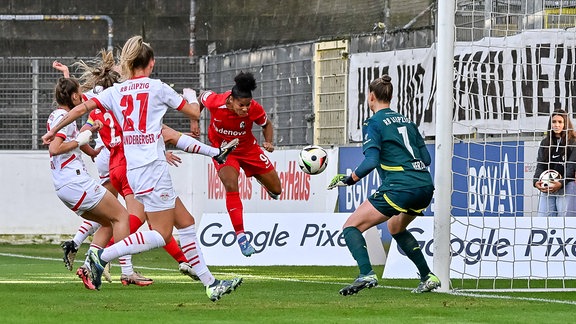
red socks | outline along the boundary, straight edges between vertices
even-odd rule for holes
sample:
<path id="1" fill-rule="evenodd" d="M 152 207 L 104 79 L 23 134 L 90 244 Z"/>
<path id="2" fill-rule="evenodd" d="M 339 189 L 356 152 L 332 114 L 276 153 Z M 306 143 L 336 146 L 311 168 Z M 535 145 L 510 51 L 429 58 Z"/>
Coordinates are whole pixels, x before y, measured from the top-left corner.
<path id="1" fill-rule="evenodd" d="M 243 217 L 243 206 L 240 197 L 239 192 L 226 192 L 226 206 L 234 229 L 237 234 L 244 232 Z"/>

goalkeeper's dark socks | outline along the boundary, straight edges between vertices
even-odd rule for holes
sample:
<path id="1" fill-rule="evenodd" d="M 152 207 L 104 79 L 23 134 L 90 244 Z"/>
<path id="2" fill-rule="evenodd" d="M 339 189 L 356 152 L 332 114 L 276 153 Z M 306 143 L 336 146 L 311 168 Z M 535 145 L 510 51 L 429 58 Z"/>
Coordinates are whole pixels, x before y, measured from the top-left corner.
<path id="1" fill-rule="evenodd" d="M 404 231 L 396 234 L 392 234 L 392 236 L 396 241 L 398 245 L 406 255 L 416 266 L 421 276 L 425 277 L 431 272 L 426 261 L 422 252 L 419 244 L 412 234 L 409 231 L 405 230 Z"/>
<path id="2" fill-rule="evenodd" d="M 368 274 L 372 271 L 372 267 L 370 262 L 365 240 L 361 232 L 355 227 L 346 227 L 343 231 L 343 235 L 348 248 L 358 265 L 361 274 L 364 275 Z"/>

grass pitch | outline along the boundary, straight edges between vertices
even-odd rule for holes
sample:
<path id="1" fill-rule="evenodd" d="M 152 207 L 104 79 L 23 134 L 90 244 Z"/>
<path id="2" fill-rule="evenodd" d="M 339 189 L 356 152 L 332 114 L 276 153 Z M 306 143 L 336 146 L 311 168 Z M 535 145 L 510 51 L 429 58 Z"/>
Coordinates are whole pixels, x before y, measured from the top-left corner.
<path id="1" fill-rule="evenodd" d="M 120 268 L 113 262 L 112 273 L 115 279 L 113 283 L 104 283 L 100 291 L 86 290 L 74 273 L 66 270 L 61 259 L 61 248 L 57 245 L 0 245 L 0 323 L 7 323 L 206 323 L 458 323 L 572 323 L 576 307 L 576 292 L 512 292 L 458 294 L 430 293 L 418 295 L 409 292 L 418 284 L 418 280 L 380 280 L 380 286 L 365 290 L 354 296 L 339 296 L 338 290 L 352 281 L 357 274 L 356 267 L 275 266 L 271 267 L 210 267 L 217 278 L 244 277 L 244 282 L 236 291 L 216 302 L 211 302 L 207 297 L 203 286 L 178 272 L 176 263 L 161 249 L 133 256 L 133 262 L 137 270 L 156 281 L 149 287 L 122 286 L 119 280 Z M 78 259 L 82 259 L 86 246 L 79 251 Z M 377 274 L 382 274 L 382 267 L 376 267 Z"/>

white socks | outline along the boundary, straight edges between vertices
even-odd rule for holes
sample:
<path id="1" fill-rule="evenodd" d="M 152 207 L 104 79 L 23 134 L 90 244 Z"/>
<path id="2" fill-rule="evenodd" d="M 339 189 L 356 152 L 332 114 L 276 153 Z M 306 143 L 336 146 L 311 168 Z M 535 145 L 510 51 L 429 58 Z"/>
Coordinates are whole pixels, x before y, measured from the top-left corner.
<path id="1" fill-rule="evenodd" d="M 119 263 L 121 268 L 121 273 L 128 276 L 134 273 L 133 266 L 131 260 L 132 255 L 125 255 L 118 258 Z"/>
<path id="2" fill-rule="evenodd" d="M 166 244 L 161 234 L 155 230 L 151 230 L 149 231 L 135 232 L 122 240 L 103 250 L 101 257 L 102 261 L 108 262 L 121 256 L 130 255 L 146 251 L 163 246 Z"/>
<path id="3" fill-rule="evenodd" d="M 78 249 L 86 238 L 89 236 L 94 234 L 101 226 L 99 223 L 92 221 L 84 220 L 84 221 L 79 227 L 73 239 L 74 245 L 75 243 L 75 248 Z"/>
<path id="4" fill-rule="evenodd" d="M 211 146 L 201 142 L 190 136 L 182 134 L 178 140 L 176 147 L 179 149 L 189 153 L 195 153 L 211 157 L 217 156 L 220 152 L 220 149 Z"/>
<path id="5" fill-rule="evenodd" d="M 212 275 L 207 266 L 203 257 L 201 250 L 197 248 L 196 238 L 195 225 L 192 225 L 182 229 L 178 229 L 179 236 L 181 249 L 188 261 L 188 262 L 200 279 L 205 286 L 208 286 L 214 282 L 215 280 L 214 276 Z"/>

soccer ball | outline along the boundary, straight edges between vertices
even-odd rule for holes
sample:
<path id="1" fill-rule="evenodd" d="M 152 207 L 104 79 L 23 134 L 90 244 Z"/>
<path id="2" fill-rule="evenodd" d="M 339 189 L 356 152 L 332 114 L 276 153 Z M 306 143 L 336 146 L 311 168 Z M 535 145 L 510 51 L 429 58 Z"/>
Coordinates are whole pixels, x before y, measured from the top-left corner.
<path id="1" fill-rule="evenodd" d="M 542 181 L 542 186 L 544 187 L 548 187 L 551 183 L 560 179 L 561 179 L 561 177 L 560 173 L 555 170 L 551 169 L 542 172 L 539 178 L 540 181 Z"/>
<path id="2" fill-rule="evenodd" d="M 324 171 L 327 165 L 327 152 L 320 146 L 311 145 L 303 148 L 299 154 L 298 163 L 303 172 L 313 175 L 318 174 Z"/>

